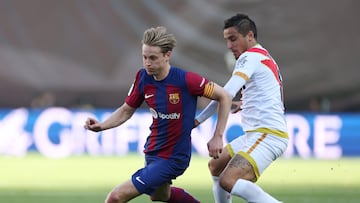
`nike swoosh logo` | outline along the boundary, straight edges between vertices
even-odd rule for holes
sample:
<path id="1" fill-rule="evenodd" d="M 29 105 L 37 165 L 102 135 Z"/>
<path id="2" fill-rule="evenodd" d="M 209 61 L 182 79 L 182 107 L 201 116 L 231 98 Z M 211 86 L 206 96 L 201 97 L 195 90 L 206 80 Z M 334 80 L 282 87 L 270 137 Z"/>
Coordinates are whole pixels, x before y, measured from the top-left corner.
<path id="1" fill-rule="evenodd" d="M 142 184 L 145 185 L 145 184 L 140 178 L 140 176 L 137 176 L 135 179 Z"/>
<path id="2" fill-rule="evenodd" d="M 150 95 L 145 94 L 144 98 L 145 96 L 145 99 L 147 99 L 154 96 L 154 94 L 148 94 Z"/>

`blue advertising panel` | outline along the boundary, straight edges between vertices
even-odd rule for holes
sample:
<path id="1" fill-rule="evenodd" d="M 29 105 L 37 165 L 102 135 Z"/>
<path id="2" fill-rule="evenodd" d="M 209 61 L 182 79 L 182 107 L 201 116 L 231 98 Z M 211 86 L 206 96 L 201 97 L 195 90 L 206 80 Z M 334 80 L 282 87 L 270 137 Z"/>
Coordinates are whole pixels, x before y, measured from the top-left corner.
<path id="1" fill-rule="evenodd" d="M 153 117 L 150 112 L 144 109 L 139 109 L 130 120 L 119 127 L 96 133 L 85 130 L 83 126 L 88 117 L 94 117 L 101 121 L 106 119 L 114 109 L 97 109 L 91 110 L 69 109 L 58 107 L 44 109 L 34 110 L 24 108 L 12 109 L 0 109 L 0 155 L 13 156 L 25 156 L 28 152 L 35 151 L 51 158 L 60 158 L 85 154 L 93 156 L 120 156 L 133 152 L 142 153 L 143 148 L 146 138 L 150 132 L 149 127 Z M 337 113 L 329 114 L 295 113 L 287 113 L 286 117 L 288 126 L 290 141 L 284 157 L 293 157 L 327 159 L 336 159 L 346 156 L 360 156 L 360 114 Z M 207 142 L 212 135 L 214 129 L 216 116 L 214 116 L 192 131 L 193 152 L 207 157 Z M 243 134 L 240 114 L 230 114 L 224 139 L 226 143 Z"/>

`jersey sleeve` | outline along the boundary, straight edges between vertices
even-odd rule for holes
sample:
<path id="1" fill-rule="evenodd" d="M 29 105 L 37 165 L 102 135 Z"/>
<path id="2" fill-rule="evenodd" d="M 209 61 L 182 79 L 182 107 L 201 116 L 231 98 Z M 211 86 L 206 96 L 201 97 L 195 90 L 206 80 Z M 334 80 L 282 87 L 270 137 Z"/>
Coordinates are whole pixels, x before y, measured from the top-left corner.
<path id="1" fill-rule="evenodd" d="M 214 84 L 207 79 L 203 77 L 198 74 L 191 72 L 187 72 L 186 75 L 186 83 L 190 93 L 193 95 L 200 96 L 204 96 L 208 97 L 212 95 L 214 90 Z"/>
<path id="2" fill-rule="evenodd" d="M 130 88 L 128 92 L 128 94 L 125 100 L 126 103 L 130 106 L 134 108 L 138 108 L 143 103 L 144 99 L 144 97 L 142 89 L 142 85 L 143 75 L 141 70 L 139 70 L 136 75 L 135 79 Z"/>
<path id="3" fill-rule="evenodd" d="M 245 81 L 249 80 L 249 79 L 255 71 L 255 67 L 258 65 L 254 63 L 257 61 L 255 60 L 250 59 L 255 56 L 253 56 L 247 52 L 244 53 L 244 54 L 240 56 L 240 57 L 236 62 L 235 67 L 233 71 L 233 75 L 236 75 L 243 78 Z"/>
<path id="4" fill-rule="evenodd" d="M 232 97 L 233 99 L 237 93 L 242 87 L 245 83 L 247 81 L 241 77 L 239 77 L 235 75 L 233 75 L 228 81 L 225 85 L 224 88 Z M 218 102 L 213 100 L 196 116 L 196 120 L 201 123 L 208 119 L 209 117 L 215 113 L 217 109 L 218 103 Z"/>
<path id="5" fill-rule="evenodd" d="M 236 75 L 232 75 L 232 76 L 227 82 L 224 87 L 225 90 L 234 98 L 241 88 L 245 85 L 246 81 L 243 77 Z"/>

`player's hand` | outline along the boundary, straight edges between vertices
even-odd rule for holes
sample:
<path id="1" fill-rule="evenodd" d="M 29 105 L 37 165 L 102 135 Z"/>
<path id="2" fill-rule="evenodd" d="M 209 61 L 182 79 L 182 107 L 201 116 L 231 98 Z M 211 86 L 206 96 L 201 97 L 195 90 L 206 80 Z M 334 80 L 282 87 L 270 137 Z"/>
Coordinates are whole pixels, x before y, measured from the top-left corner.
<path id="1" fill-rule="evenodd" d="M 209 141 L 207 144 L 209 153 L 209 156 L 215 159 L 219 158 L 220 154 L 222 153 L 223 147 L 223 141 L 222 136 L 220 136 L 214 135 Z"/>
<path id="2" fill-rule="evenodd" d="M 238 112 L 242 110 L 241 108 L 242 104 L 242 100 L 238 100 L 240 101 L 232 101 L 232 112 L 233 114 Z"/>
<path id="3" fill-rule="evenodd" d="M 88 130 L 95 131 L 93 132 L 98 132 L 102 130 L 100 124 L 97 120 L 92 118 L 88 118 L 85 123 L 84 128 Z"/>

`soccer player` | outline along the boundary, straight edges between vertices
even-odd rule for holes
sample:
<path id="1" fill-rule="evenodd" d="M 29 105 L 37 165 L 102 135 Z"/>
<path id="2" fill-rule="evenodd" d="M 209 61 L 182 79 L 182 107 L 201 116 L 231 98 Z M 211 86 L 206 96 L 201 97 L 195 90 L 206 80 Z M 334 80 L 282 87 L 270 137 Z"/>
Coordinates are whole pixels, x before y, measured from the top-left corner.
<path id="1" fill-rule="evenodd" d="M 129 119 L 140 105 L 144 102 L 148 105 L 153 118 L 150 128 L 151 132 L 144 146 L 145 159 L 146 165 L 134 173 L 130 179 L 114 188 L 107 196 L 105 203 L 119 203 L 126 202 L 142 194 L 150 195 L 152 201 L 159 201 L 175 203 L 182 202 L 192 203 L 200 202 L 182 189 L 175 187 L 171 187 L 172 180 L 183 174 L 189 165 L 192 148 L 190 135 L 194 125 L 198 95 L 218 101 L 219 105 L 219 111 L 217 124 L 213 137 L 222 139 L 231 106 L 231 97 L 222 87 L 195 73 L 186 71 L 170 65 L 171 53 L 177 42 L 174 35 L 167 32 L 165 27 L 157 27 L 146 30 L 143 35 L 142 48 L 143 68 L 138 71 L 123 105 L 113 112 L 110 117 L 101 123 L 92 118 L 88 118 L 85 124 L 85 128 L 96 132 L 119 126 Z M 209 146 L 210 156 L 218 158 L 224 144 L 220 142 Z"/>
<path id="2" fill-rule="evenodd" d="M 237 60 L 232 75 L 224 87 L 233 97 L 241 90 L 242 97 L 241 102 L 235 102 L 235 107 L 234 112 L 241 110 L 242 126 L 245 134 L 236 138 L 226 146 L 218 159 L 214 158 L 209 161 L 209 169 L 213 178 L 213 192 L 216 203 L 226 203 L 231 202 L 231 194 L 242 198 L 248 202 L 257 203 L 266 203 L 279 202 L 255 184 L 259 177 L 270 164 L 284 153 L 287 147 L 288 141 L 287 127 L 284 113 L 283 96 L 283 88 L 282 79 L 279 71 L 278 66 L 267 50 L 257 42 L 257 29 L 255 23 L 246 14 L 237 14 L 224 21 L 224 27 L 223 34 L 227 44 L 227 48 L 231 51 Z M 195 123 L 198 125 L 209 117 L 217 109 L 217 102 L 211 101 L 208 105 L 196 118 Z"/>

